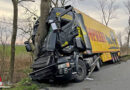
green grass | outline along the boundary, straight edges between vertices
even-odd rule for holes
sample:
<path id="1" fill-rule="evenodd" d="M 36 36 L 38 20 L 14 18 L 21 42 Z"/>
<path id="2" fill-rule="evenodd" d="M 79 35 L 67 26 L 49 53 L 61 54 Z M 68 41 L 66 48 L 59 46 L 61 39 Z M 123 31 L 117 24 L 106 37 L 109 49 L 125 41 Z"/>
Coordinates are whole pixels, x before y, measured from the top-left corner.
<path id="1" fill-rule="evenodd" d="M 27 53 L 26 48 L 25 50 L 25 46 L 16 46 L 16 55 L 18 55 L 22 53 Z"/>
<path id="2" fill-rule="evenodd" d="M 24 53 L 25 54 L 27 54 L 27 52 L 24 45 L 16 45 L 16 53 L 15 51 L 16 55 L 16 56 Z M 12 46 L 8 45 L 6 47 L 6 55 L 10 57 L 11 47 Z M 0 53 L 2 50 L 2 45 L 0 45 Z"/>
<path id="3" fill-rule="evenodd" d="M 121 57 L 121 61 L 125 61 L 130 60 L 130 55 L 125 55 Z"/>
<path id="4" fill-rule="evenodd" d="M 43 89 L 49 86 L 49 85 L 44 83 L 40 83 L 32 81 L 33 80 L 29 77 L 28 76 L 29 73 L 32 72 L 32 69 L 28 68 L 24 70 L 24 72 L 26 75 L 26 77 L 22 79 L 22 80 L 17 83 L 15 83 L 15 84 L 10 87 L 12 88 L 6 89 L 1 89 L 4 90 L 39 90 L 41 87 Z"/>
<path id="5" fill-rule="evenodd" d="M 4 90 L 39 90 L 39 89 L 38 85 L 33 82 L 32 81 L 30 78 L 25 78 L 23 79 L 19 82 L 12 86 L 11 88 L 7 89 L 1 89 Z"/>

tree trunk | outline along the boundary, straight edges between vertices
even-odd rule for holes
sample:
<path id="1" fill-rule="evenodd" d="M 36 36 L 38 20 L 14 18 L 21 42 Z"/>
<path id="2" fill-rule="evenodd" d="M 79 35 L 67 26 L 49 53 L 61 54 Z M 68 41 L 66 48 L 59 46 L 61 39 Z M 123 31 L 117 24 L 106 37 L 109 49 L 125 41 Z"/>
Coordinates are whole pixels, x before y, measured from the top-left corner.
<path id="1" fill-rule="evenodd" d="M 129 44 L 130 32 L 130 28 L 129 29 L 128 27 L 129 32 L 128 30 L 128 34 L 127 45 L 127 56 L 128 54 L 129 48 Z M 129 21 L 128 19 L 129 28 L 130 26 L 130 17 L 129 15 Z M 130 12 L 129 13 L 130 15 Z"/>
<path id="2" fill-rule="evenodd" d="M 18 12 L 18 1 L 16 0 L 12 0 L 13 6 L 13 15 L 14 13 L 13 18 L 13 29 L 11 41 L 11 55 L 10 64 L 9 77 L 9 81 L 12 82 L 13 80 L 14 67 L 15 59 L 15 45 L 17 33 L 17 26 Z"/>
<path id="3" fill-rule="evenodd" d="M 46 21 L 47 18 L 49 13 L 50 7 L 50 0 L 41 0 L 41 9 L 40 22 L 38 29 L 38 31 L 35 38 L 35 48 L 34 55 L 35 53 L 35 57 L 36 59 L 39 53 L 39 49 L 40 50 L 45 38 L 47 34 Z"/>
<path id="4" fill-rule="evenodd" d="M 122 37 L 120 40 L 120 46 L 122 49 Z"/>
<path id="5" fill-rule="evenodd" d="M 129 47 L 129 43 L 130 33 L 130 29 L 128 33 L 127 44 L 127 54 L 128 56 Z"/>

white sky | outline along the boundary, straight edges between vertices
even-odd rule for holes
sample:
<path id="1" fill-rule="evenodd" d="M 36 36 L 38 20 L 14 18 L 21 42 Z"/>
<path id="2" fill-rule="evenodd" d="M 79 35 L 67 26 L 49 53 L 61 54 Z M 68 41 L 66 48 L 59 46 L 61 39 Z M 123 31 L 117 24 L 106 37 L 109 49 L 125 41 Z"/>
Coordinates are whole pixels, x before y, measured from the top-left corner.
<path id="1" fill-rule="evenodd" d="M 117 5 L 119 5 L 119 9 L 116 12 L 116 14 L 117 18 L 112 20 L 110 24 L 109 23 L 109 27 L 110 27 L 115 30 L 116 33 L 120 31 L 124 32 L 124 30 L 128 25 L 128 13 L 127 15 L 126 10 L 123 3 L 128 0 L 116 0 Z M 101 18 L 100 14 L 101 14 L 99 10 L 95 7 L 98 7 L 97 0 L 83 0 L 79 1 L 78 0 L 73 0 L 73 3 L 71 3 L 74 7 L 85 13 L 95 19 L 101 22 Z M 6 17 L 12 18 L 13 14 L 12 4 L 11 1 L 13 0 L 0 0 L 0 18 L 3 17 L 7 18 Z M 35 8 L 34 7 L 38 8 L 40 7 L 39 5 L 39 1 L 41 0 L 34 0 L 37 2 L 33 2 L 25 3 L 27 7 L 31 7 Z M 19 18 L 21 18 L 21 16 L 20 16 L 23 10 L 20 7 L 19 10 Z M 78 2 L 79 3 L 75 2 L 78 1 Z"/>

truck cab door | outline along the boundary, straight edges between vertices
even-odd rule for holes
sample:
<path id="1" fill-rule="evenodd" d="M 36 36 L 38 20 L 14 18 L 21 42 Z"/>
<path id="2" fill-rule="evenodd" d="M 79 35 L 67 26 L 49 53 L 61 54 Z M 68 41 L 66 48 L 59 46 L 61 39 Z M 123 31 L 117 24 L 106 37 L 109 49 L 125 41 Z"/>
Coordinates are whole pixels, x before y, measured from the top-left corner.
<path id="1" fill-rule="evenodd" d="M 80 26 L 83 37 L 86 49 L 87 53 L 88 54 L 92 54 L 92 48 L 88 34 L 85 26 L 83 18 L 81 14 L 76 14 L 76 18 L 79 25 Z"/>

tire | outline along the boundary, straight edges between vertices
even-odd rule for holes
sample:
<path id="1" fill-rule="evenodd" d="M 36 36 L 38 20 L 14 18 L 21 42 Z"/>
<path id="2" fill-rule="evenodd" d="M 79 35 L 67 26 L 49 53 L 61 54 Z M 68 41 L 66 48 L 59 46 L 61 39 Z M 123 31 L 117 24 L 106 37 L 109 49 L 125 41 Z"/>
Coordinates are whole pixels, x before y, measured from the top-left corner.
<path id="1" fill-rule="evenodd" d="M 118 55 L 117 53 L 117 62 L 121 61 L 120 60 L 119 56 Z"/>
<path id="2" fill-rule="evenodd" d="M 72 72 L 71 71 L 67 74 L 66 74 L 62 77 L 55 77 L 54 79 L 55 83 L 60 83 L 58 84 L 69 82 L 71 79 L 72 81 Z"/>
<path id="3" fill-rule="evenodd" d="M 103 66 L 103 62 L 101 58 L 99 59 L 100 65 L 100 67 Z"/>
<path id="4" fill-rule="evenodd" d="M 74 81 L 79 82 L 83 81 L 86 77 L 87 72 L 85 63 L 80 59 L 79 58 L 78 65 L 78 71 L 74 78 Z"/>
<path id="5" fill-rule="evenodd" d="M 115 61 L 118 62 L 118 59 L 117 54 L 113 54 L 115 55 Z"/>
<path id="6" fill-rule="evenodd" d="M 112 62 L 113 64 L 116 63 L 114 56 L 114 54 L 110 55 L 112 56 Z"/>
<path id="7" fill-rule="evenodd" d="M 95 67 L 95 71 L 99 71 L 101 67 L 100 62 L 99 60 L 98 60 Z"/>

